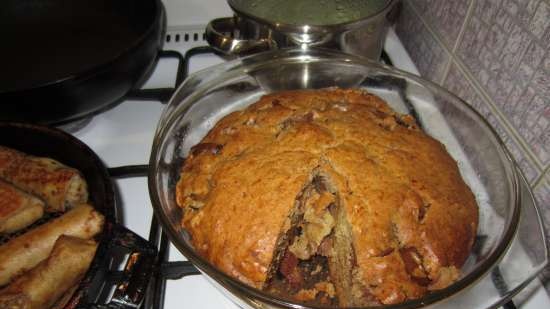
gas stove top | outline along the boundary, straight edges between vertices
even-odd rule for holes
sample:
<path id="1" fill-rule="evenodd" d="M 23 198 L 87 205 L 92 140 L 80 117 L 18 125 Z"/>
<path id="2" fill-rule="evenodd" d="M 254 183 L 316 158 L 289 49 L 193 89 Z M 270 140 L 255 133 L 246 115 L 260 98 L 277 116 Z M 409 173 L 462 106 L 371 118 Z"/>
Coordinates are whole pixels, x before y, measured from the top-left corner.
<path id="1" fill-rule="evenodd" d="M 161 59 L 143 88 L 165 88 L 153 93 L 142 92 L 139 99 L 127 99 L 109 110 L 96 116 L 73 134 L 91 147 L 103 160 L 110 170 L 117 188 L 122 220 L 124 225 L 144 238 L 155 242 L 164 256 L 160 261 L 161 276 L 167 279 L 152 283 L 150 292 L 144 304 L 145 308 L 229 308 L 234 309 L 239 308 L 202 277 L 168 241 L 165 237 L 160 237 L 161 232 L 154 219 L 147 186 L 146 169 L 156 126 L 165 105 L 154 99 L 147 99 L 148 96 L 166 100 L 170 92 L 167 88 L 173 88 L 178 78 L 178 58 L 169 54 L 167 58 Z M 204 40 L 203 33 L 205 25 L 211 18 L 231 15 L 228 7 L 215 1 L 165 1 L 168 19 L 168 28 L 164 49 L 178 51 L 183 55 L 190 50 L 194 51 L 182 68 L 191 73 L 226 60 L 210 52 L 208 48 L 200 48 L 208 44 Z M 385 44 L 385 50 L 394 66 L 413 73 L 419 74 L 394 32 L 390 31 Z M 525 309 L 550 308 L 550 303 L 544 289 L 539 289 L 520 307 Z"/>

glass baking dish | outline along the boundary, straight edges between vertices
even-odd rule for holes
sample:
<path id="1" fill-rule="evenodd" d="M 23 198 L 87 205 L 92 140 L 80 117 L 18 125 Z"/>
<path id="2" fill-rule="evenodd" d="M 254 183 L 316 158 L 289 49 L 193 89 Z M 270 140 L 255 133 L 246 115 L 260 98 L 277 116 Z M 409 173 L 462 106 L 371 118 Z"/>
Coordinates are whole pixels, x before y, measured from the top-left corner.
<path id="1" fill-rule="evenodd" d="M 212 283 L 243 308 L 315 308 L 279 298 L 248 286 L 218 270 L 195 252 L 186 231 L 180 226 L 181 214 L 175 202 L 175 189 L 181 166 L 191 146 L 197 144 L 219 119 L 256 101 L 264 94 L 288 89 L 338 87 L 363 89 L 382 97 L 398 112 L 412 114 L 426 132 L 443 143 L 457 162 L 463 177 L 474 193 L 478 202 L 480 219 L 476 240 L 471 254 L 462 269 L 462 277 L 449 287 L 430 293 L 423 298 L 396 305 L 381 306 L 376 308 L 495 308 L 507 301 L 529 283 L 542 269 L 547 262 L 547 251 L 540 217 L 531 192 L 523 176 L 496 133 L 482 116 L 453 94 L 434 84 L 418 77 L 368 60 L 336 52 L 318 49 L 292 49 L 258 54 L 217 65 L 191 75 L 178 89 L 163 112 L 157 128 L 150 160 L 149 190 L 155 213 L 171 240 L 180 251 L 201 270 Z"/>

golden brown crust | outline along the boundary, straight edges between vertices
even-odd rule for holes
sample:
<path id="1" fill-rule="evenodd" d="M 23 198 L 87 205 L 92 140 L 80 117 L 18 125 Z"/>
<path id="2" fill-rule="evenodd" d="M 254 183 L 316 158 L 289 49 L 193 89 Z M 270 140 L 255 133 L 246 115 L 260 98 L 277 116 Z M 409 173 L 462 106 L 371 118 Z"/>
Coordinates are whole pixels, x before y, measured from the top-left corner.
<path id="1" fill-rule="evenodd" d="M 46 211 L 59 212 L 78 204 L 87 202 L 88 197 L 87 186 L 86 182 L 78 170 L 66 166 L 57 161 L 50 158 L 38 157 L 31 156 L 8 147 L 0 146 L 0 177 L 18 187 L 24 191 L 30 193 L 39 197 L 46 202 Z"/>
<path id="2" fill-rule="evenodd" d="M 477 207 L 472 193 L 462 180 L 456 163 L 447 153 L 444 146 L 421 131 L 410 116 L 397 115 L 381 98 L 358 90 L 325 89 L 289 91 L 266 95 L 243 111 L 233 113 L 220 120 L 202 141 L 192 149 L 182 169 L 176 192 L 177 202 L 184 210 L 183 226 L 191 233 L 195 247 L 201 255 L 225 272 L 259 289 L 264 284 L 279 235 L 288 229 L 288 219 L 298 194 L 311 179 L 313 170 L 323 172 L 336 189 L 352 230 L 357 279 L 381 303 L 396 303 L 423 296 L 430 288 L 430 284 L 441 285 L 439 278 L 449 278 L 449 270 L 462 265 L 469 253 L 477 228 Z"/>
<path id="3" fill-rule="evenodd" d="M 23 161 L 25 156 L 24 154 L 16 150 L 0 145 L 0 177 L 5 179 L 5 174 Z"/>
<path id="4" fill-rule="evenodd" d="M 7 233 L 12 233 L 28 226 L 43 216 L 44 204 L 41 200 L 18 189 L 12 185 L 1 180 L 0 181 L 0 234 Z"/>

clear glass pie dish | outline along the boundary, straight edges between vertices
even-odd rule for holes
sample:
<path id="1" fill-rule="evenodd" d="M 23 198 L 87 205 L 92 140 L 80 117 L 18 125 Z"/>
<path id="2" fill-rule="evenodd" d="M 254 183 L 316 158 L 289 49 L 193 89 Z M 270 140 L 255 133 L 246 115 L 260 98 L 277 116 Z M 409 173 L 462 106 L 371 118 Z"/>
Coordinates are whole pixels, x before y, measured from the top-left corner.
<path id="1" fill-rule="evenodd" d="M 251 287 L 225 274 L 197 254 L 190 241 L 190 236 L 181 226 L 181 211 L 176 204 L 175 187 L 179 177 L 181 166 L 190 149 L 224 116 L 257 101 L 263 94 L 290 89 L 337 87 L 363 89 L 382 97 L 398 112 L 411 114 L 428 134 L 442 142 L 457 163 L 464 179 L 474 193 L 479 206 L 479 225 L 473 250 L 463 267 L 460 279 L 445 289 L 434 291 L 422 298 L 395 305 L 382 306 L 374 308 L 494 308 L 501 305 L 522 289 L 540 272 L 547 262 L 547 251 L 540 217 L 531 192 L 524 178 L 496 133 L 482 117 L 459 98 L 442 88 L 418 77 L 362 58 L 320 49 L 309 50 L 293 49 L 258 54 L 217 65 L 191 75 L 178 89 L 163 112 L 156 131 L 150 161 L 149 190 L 155 213 L 171 240 L 184 256 L 194 263 L 210 281 L 243 308 L 315 308 L 277 297 Z"/>

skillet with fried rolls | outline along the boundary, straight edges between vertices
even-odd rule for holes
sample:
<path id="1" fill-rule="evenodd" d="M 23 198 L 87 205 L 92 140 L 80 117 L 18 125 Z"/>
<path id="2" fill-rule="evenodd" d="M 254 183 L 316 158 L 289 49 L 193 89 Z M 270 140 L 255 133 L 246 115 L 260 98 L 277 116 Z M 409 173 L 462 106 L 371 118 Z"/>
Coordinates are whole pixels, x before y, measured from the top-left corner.
<path id="1" fill-rule="evenodd" d="M 95 251 L 97 247 L 97 242 L 91 239 L 88 240 L 64 235 L 57 239 L 51 253 L 47 259 L 41 262 L 33 269 L 19 277 L 7 287 L 0 291 L 0 308 L 19 309 L 37 309 L 48 308 L 61 298 L 65 292 L 72 288 L 83 276 L 87 270 L 94 256 Z"/>

